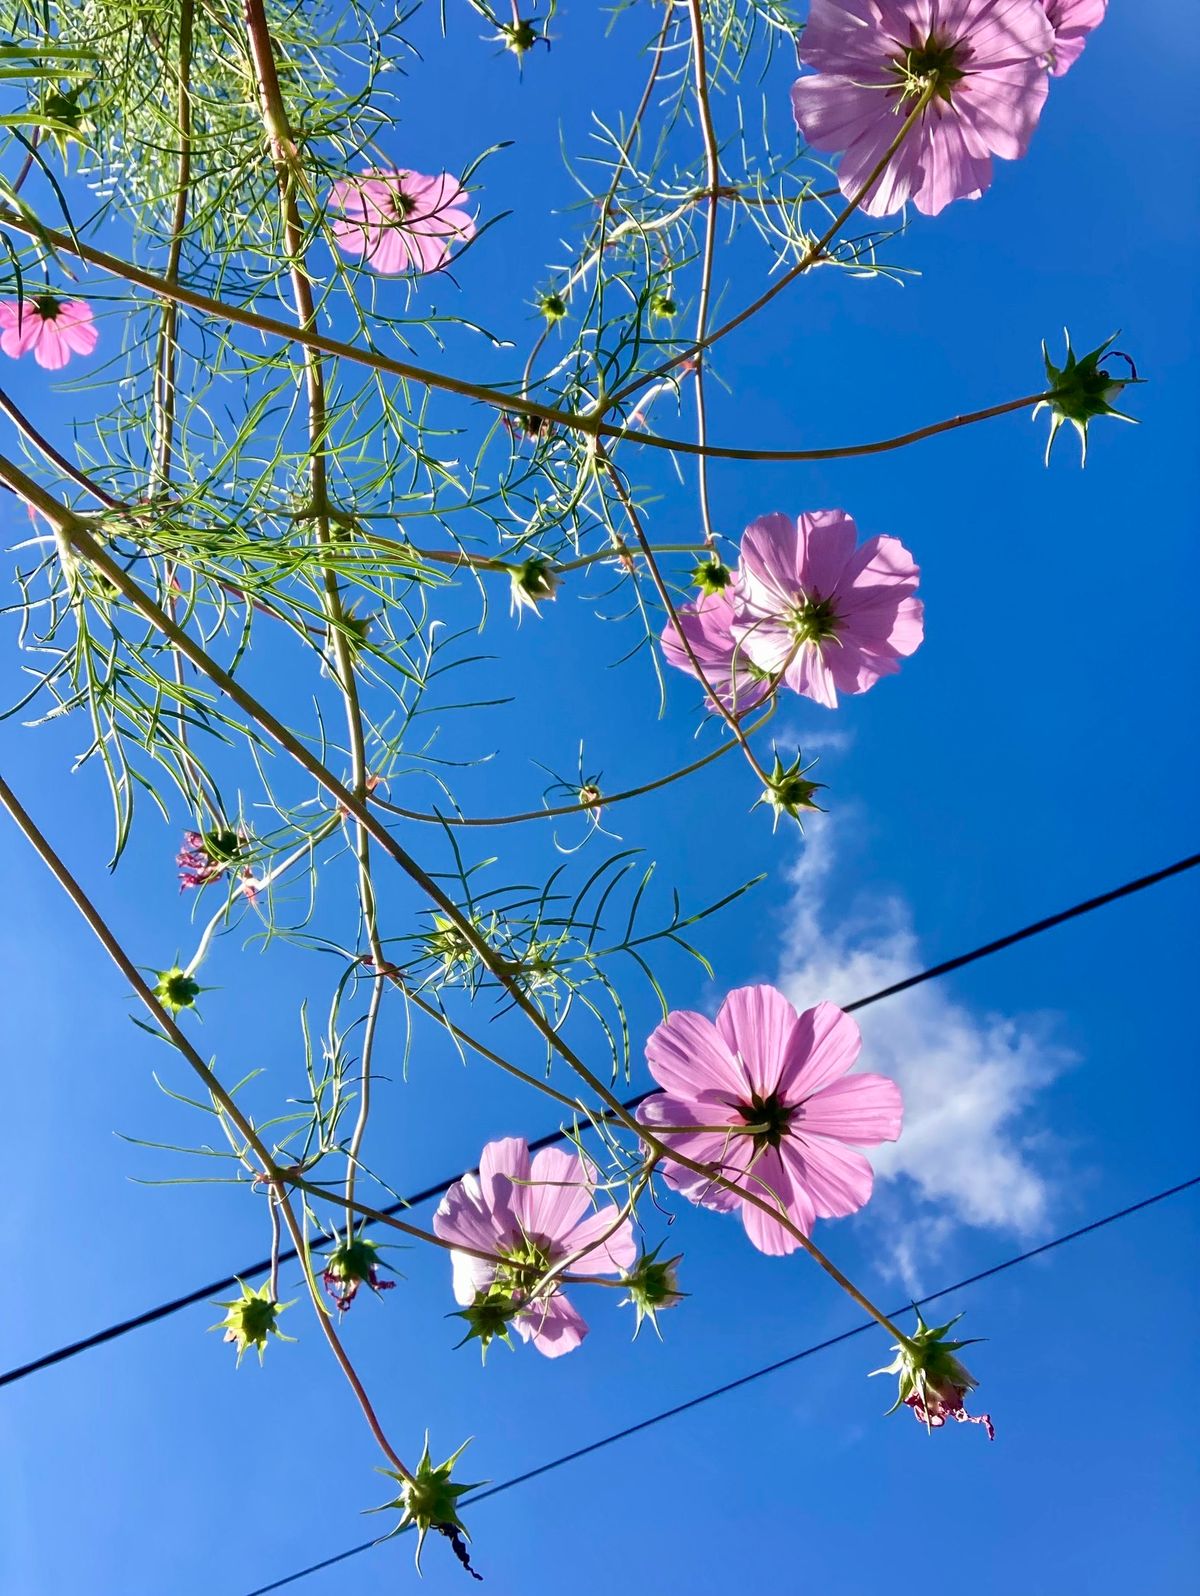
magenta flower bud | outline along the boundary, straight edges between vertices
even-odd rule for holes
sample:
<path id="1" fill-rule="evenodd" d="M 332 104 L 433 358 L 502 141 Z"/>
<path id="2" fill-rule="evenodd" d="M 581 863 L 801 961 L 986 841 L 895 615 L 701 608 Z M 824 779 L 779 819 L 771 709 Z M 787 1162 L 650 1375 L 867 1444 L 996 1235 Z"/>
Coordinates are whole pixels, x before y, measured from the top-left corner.
<path id="1" fill-rule="evenodd" d="M 215 1305 L 228 1309 L 225 1318 L 210 1329 L 224 1329 L 223 1341 L 236 1345 L 238 1366 L 248 1347 L 255 1347 L 261 1365 L 268 1336 L 273 1335 L 284 1341 L 294 1341 L 278 1329 L 278 1316 L 293 1304 L 280 1304 L 271 1297 L 269 1284 L 265 1284 L 256 1291 L 240 1281 L 242 1294 L 238 1299 L 219 1302 Z"/>
<path id="2" fill-rule="evenodd" d="M 902 1405 L 908 1406 L 929 1432 L 944 1425 L 947 1419 L 984 1425 L 989 1439 L 994 1439 L 994 1427 L 989 1414 L 969 1415 L 963 1402 L 978 1383 L 955 1354 L 978 1339 L 951 1341 L 944 1339 L 962 1315 L 940 1326 L 929 1327 L 917 1309 L 917 1331 L 894 1346 L 897 1356 L 890 1365 L 872 1374 L 896 1374 L 899 1379 L 898 1397 L 889 1412 L 894 1412 Z"/>

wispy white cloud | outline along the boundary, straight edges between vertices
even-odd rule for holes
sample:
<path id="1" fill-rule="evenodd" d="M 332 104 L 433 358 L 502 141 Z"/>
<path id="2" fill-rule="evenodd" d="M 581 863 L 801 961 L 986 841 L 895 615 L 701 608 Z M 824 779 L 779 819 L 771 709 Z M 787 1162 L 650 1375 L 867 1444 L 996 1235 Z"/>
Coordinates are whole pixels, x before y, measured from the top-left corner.
<path id="1" fill-rule="evenodd" d="M 863 1066 L 895 1077 L 905 1094 L 905 1129 L 899 1142 L 871 1152 L 880 1180 L 875 1205 L 889 1220 L 893 1269 L 911 1287 L 920 1285 L 916 1260 L 937 1254 L 960 1223 L 1030 1234 L 1043 1228 L 1054 1195 L 1047 1172 L 1036 1155 L 1045 1138 L 1030 1129 L 1030 1110 L 1043 1088 L 1074 1061 L 1074 1055 L 1053 1038 L 1053 1020 L 1043 1015 L 979 1014 L 954 999 L 945 983 L 933 981 L 856 1013 L 864 1038 Z M 836 855 L 834 820 L 816 815 L 806 829 L 806 846 L 792 877 L 794 892 L 779 982 L 801 1009 L 823 998 L 847 1002 L 891 984 L 921 968 L 924 962 L 907 903 L 895 896 L 857 897 L 847 905 L 830 894 Z"/>

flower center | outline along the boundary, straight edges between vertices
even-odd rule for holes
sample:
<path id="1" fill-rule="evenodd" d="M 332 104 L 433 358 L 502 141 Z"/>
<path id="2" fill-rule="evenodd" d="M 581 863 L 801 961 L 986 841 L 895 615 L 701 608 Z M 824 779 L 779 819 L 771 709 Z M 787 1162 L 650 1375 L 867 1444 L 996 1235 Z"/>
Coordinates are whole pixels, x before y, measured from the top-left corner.
<path id="1" fill-rule="evenodd" d="M 836 636 L 839 622 L 832 599 L 824 599 L 815 594 L 810 598 L 805 598 L 787 615 L 787 624 L 797 643 L 817 643 Z"/>
<path id="2" fill-rule="evenodd" d="M 787 1132 L 794 1113 L 794 1108 L 782 1102 L 776 1092 L 764 1098 L 753 1093 L 749 1103 L 739 1104 L 737 1109 L 745 1124 L 759 1127 L 754 1134 L 755 1149 L 766 1147 L 778 1148 Z"/>
<path id="3" fill-rule="evenodd" d="M 497 1270 L 496 1283 L 501 1286 L 514 1298 L 528 1297 L 553 1262 L 549 1244 L 536 1238 L 523 1238 L 520 1243 L 504 1251 L 505 1265 Z"/>
<path id="4" fill-rule="evenodd" d="M 396 221 L 403 222 L 412 214 L 416 207 L 416 200 L 401 189 L 393 189 L 389 197 L 389 206 Z"/>
<path id="5" fill-rule="evenodd" d="M 60 301 L 53 294 L 43 294 L 35 297 L 34 304 L 39 315 L 46 321 L 51 321 L 57 319 L 60 307 Z"/>
<path id="6" fill-rule="evenodd" d="M 931 34 L 923 45 L 910 47 L 893 65 L 900 80 L 902 91 L 902 100 L 919 97 L 932 87 L 933 97 L 950 101 L 952 88 L 966 75 L 959 63 L 962 53 L 960 42 L 947 42 Z"/>

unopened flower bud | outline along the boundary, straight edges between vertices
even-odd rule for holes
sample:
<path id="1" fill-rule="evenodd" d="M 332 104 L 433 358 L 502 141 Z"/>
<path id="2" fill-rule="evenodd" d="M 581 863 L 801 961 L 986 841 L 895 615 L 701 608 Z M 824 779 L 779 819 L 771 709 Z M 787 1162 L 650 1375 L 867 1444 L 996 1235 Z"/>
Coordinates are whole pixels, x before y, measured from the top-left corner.
<path id="1" fill-rule="evenodd" d="M 955 1354 L 966 1346 L 973 1344 L 979 1339 L 950 1341 L 945 1339 L 961 1315 L 941 1326 L 929 1327 L 917 1310 L 917 1331 L 895 1346 L 896 1357 L 890 1365 L 872 1373 L 897 1375 L 899 1379 L 898 1397 L 889 1414 L 904 1405 L 911 1408 L 919 1421 L 930 1431 L 943 1426 L 947 1419 L 982 1424 L 990 1439 L 994 1439 L 994 1427 L 989 1414 L 971 1415 L 965 1411 L 964 1400 L 978 1383 Z"/>
<path id="2" fill-rule="evenodd" d="M 201 990 L 200 985 L 179 967 L 175 966 L 168 970 L 159 972 L 153 993 L 163 1007 L 173 1014 L 195 1006 L 195 1001 Z"/>
<path id="3" fill-rule="evenodd" d="M 1051 422 L 1045 457 L 1047 466 L 1059 427 L 1069 420 L 1081 440 L 1081 464 L 1086 464 L 1089 424 L 1095 417 L 1106 416 L 1136 424 L 1135 419 L 1113 408 L 1111 403 L 1125 387 L 1140 380 L 1130 357 L 1119 351 L 1112 351 L 1110 357 L 1125 360 L 1129 367 L 1130 377 L 1116 378 L 1099 364 L 1110 350 L 1117 333 L 1079 360 L 1074 356 L 1069 333 L 1065 333 L 1067 347 L 1065 363 L 1059 368 L 1051 361 L 1044 341 L 1042 349 L 1050 397 L 1041 401 L 1034 409 L 1034 417 L 1045 407 L 1051 412 Z"/>
<path id="4" fill-rule="evenodd" d="M 477 1291 L 474 1302 L 451 1316 L 461 1318 L 468 1326 L 467 1333 L 456 1346 L 461 1347 L 474 1339 L 480 1342 L 483 1362 L 493 1340 L 500 1339 L 511 1347 L 509 1332 L 512 1321 L 520 1310 L 520 1303 L 502 1287 L 494 1286 L 490 1289 Z"/>
<path id="5" fill-rule="evenodd" d="M 733 582 L 733 572 L 718 559 L 712 558 L 699 561 L 692 572 L 692 584 L 706 594 L 714 594 L 724 591 Z"/>
<path id="6" fill-rule="evenodd" d="M 228 1309 L 225 1318 L 217 1325 L 210 1328 L 225 1330 L 223 1340 L 236 1345 L 238 1366 L 248 1346 L 256 1349 L 261 1365 L 268 1336 L 273 1335 L 284 1341 L 295 1340 L 279 1331 L 277 1323 L 278 1315 L 290 1307 L 291 1303 L 280 1304 L 272 1299 L 269 1285 L 265 1284 L 256 1291 L 240 1281 L 242 1294 L 237 1300 L 219 1302 L 215 1305 Z"/>
<path id="7" fill-rule="evenodd" d="M 549 43 L 545 36 L 539 33 L 531 20 L 518 18 L 511 22 L 500 24 L 498 32 L 505 49 L 514 54 L 520 63 L 529 51 L 539 42 Z"/>
<path id="8" fill-rule="evenodd" d="M 539 615 L 538 606 L 540 602 L 554 600 L 561 583 L 549 560 L 534 555 L 519 565 L 509 567 L 511 582 L 511 606 L 510 613 L 519 614 L 526 610 Z"/>
<path id="9" fill-rule="evenodd" d="M 756 802 L 769 804 L 774 812 L 773 830 L 777 826 L 780 816 L 785 813 L 800 824 L 802 814 L 806 811 L 823 812 L 814 799 L 815 792 L 824 788 L 825 784 L 812 782 L 805 777 L 807 770 L 813 768 L 813 762 L 806 766 L 802 764 L 802 756 L 798 754 L 794 762 L 785 768 L 776 751 L 773 769 L 761 796 Z"/>
<path id="10" fill-rule="evenodd" d="M 650 308 L 651 314 L 657 317 L 668 319 L 674 317 L 677 313 L 677 305 L 670 293 L 664 290 L 656 290 L 652 295 L 650 301 Z"/>
<path id="11" fill-rule="evenodd" d="M 675 1306 L 686 1296 L 678 1288 L 678 1267 L 682 1255 L 660 1261 L 658 1257 L 662 1244 L 651 1252 L 643 1254 L 632 1271 L 621 1280 L 628 1293 L 619 1306 L 632 1305 L 635 1309 L 636 1318 L 634 1334 L 635 1340 L 644 1322 L 647 1318 L 658 1335 L 657 1313 Z"/>
<path id="12" fill-rule="evenodd" d="M 365 1284 L 377 1294 L 394 1288 L 396 1281 L 380 1279 L 380 1268 L 387 1267 L 380 1262 L 378 1244 L 367 1238 L 359 1236 L 339 1244 L 327 1257 L 322 1276 L 323 1282 L 341 1312 L 347 1310 L 356 1296 L 361 1285 Z"/>
<path id="13" fill-rule="evenodd" d="M 547 321 L 552 323 L 562 320 L 567 314 L 567 306 L 566 301 L 562 295 L 554 291 L 550 291 L 539 297 L 538 308 Z"/>
<path id="14" fill-rule="evenodd" d="M 427 1433 L 423 1453 L 413 1474 L 407 1477 L 390 1470 L 382 1470 L 400 1483 L 399 1496 L 383 1506 L 400 1511 L 399 1530 L 413 1525 L 417 1531 L 416 1560 L 418 1571 L 426 1534 L 432 1529 L 446 1536 L 460 1562 L 475 1579 L 482 1578 L 471 1569 L 464 1542 L 469 1537 L 457 1511 L 458 1499 L 467 1492 L 477 1489 L 480 1482 L 456 1485 L 452 1478 L 453 1467 L 469 1443 L 465 1443 L 441 1465 L 432 1466 Z"/>

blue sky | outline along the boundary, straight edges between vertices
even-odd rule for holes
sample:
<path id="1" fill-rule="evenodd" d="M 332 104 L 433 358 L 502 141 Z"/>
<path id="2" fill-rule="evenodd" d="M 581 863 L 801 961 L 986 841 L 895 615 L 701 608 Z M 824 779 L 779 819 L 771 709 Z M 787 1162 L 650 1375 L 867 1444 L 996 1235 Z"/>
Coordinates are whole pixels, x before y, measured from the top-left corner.
<path id="1" fill-rule="evenodd" d="M 1086 473 L 1065 436 L 1047 472 L 1041 431 L 1021 415 L 880 459 L 807 467 L 722 466 L 714 474 L 714 514 L 730 534 L 761 512 L 845 505 L 865 532 L 899 534 L 922 563 L 928 641 L 899 676 L 833 714 L 799 701 L 778 719 L 777 735 L 821 754 L 832 818 L 807 838 L 771 828 L 732 759 L 612 820 L 695 903 L 764 870 L 769 880 L 704 930 L 717 982 L 683 960 L 663 966 L 673 1004 L 712 1008 L 729 986 L 777 979 L 799 999 L 847 998 L 1194 850 L 1197 761 L 1187 682 L 1194 665 L 1195 209 L 1179 201 L 1196 149 L 1187 104 L 1198 48 L 1175 3 L 1117 4 L 1078 67 L 1054 88 L 1027 161 L 1002 167 L 987 198 L 915 223 L 890 258 L 921 273 L 901 287 L 814 273 L 722 351 L 710 426 L 717 441 L 855 442 L 1036 388 L 1040 341 L 1068 323 L 1081 349 L 1118 328 L 1148 382 L 1130 397 L 1142 426 L 1097 429 Z M 1195 1572 L 1194 1193 L 952 1300 L 986 1342 L 973 1361 L 998 1440 L 966 1428 L 927 1439 L 866 1373 L 888 1359 L 883 1336 L 866 1337 L 478 1508 L 469 1521 L 488 1591 L 518 1596 L 549 1575 L 590 1596 L 620 1579 L 713 1596 L 735 1581 L 856 1596 L 915 1579 L 930 1590 L 1183 1594 Z M 1192 966 L 1196 884 L 1185 877 L 863 1015 L 868 1066 L 897 1072 L 922 1112 L 865 1214 L 821 1230 L 821 1244 L 887 1303 L 956 1278 L 1198 1171 Z M 237 1596 L 379 1528 L 359 1512 L 388 1495 L 358 1413 L 300 1304 L 296 1343 L 237 1373 L 200 1307 L 0 1393 L 0 1589 L 18 1596 L 77 1589 L 133 1596 Z M 0 1333 L 3 1367 L 237 1266 L 265 1250 L 259 1210 L 245 1193 L 214 1186 L 145 1187 L 180 1166 L 113 1136 L 188 1141 L 196 1127 L 152 1083 L 187 1084 L 167 1052 L 131 1025 L 120 982 L 18 837 L 1 829 L 10 1303 Z M 454 1353 L 448 1271 L 440 1256 L 397 1255 L 401 1288 L 355 1308 L 345 1329 L 390 1428 L 414 1451 L 426 1424 L 443 1455 L 473 1434 L 465 1477 L 499 1479 L 851 1325 L 857 1315 L 811 1266 L 754 1255 L 734 1222 L 679 1209 L 670 1232 L 691 1295 L 654 1341 L 602 1298 L 585 1348 L 554 1365 L 530 1352 Z M 489 166 L 485 206 L 517 214 L 463 265 L 463 295 L 493 294 L 515 336 L 557 231 L 536 217 L 567 191 L 552 172 L 558 126 L 578 149 L 591 111 L 629 100 L 628 19 L 606 41 L 588 7 L 568 5 L 520 82 L 463 7 L 443 45 L 426 17 L 394 154 L 421 170 L 457 165 L 502 135 L 515 145 Z M 527 754 L 569 773 L 581 734 L 610 785 L 690 757 L 699 705 L 681 677 L 660 720 L 647 670 L 609 667 L 624 649 L 568 595 L 518 634 L 497 615 L 488 642 L 525 696 L 486 730 L 500 757 L 463 779 L 464 806 L 523 807 L 542 785 Z M 0 725 L 2 765 L 142 962 L 161 965 L 191 939 L 171 865 L 176 833 L 147 812 L 122 872 L 106 877 L 109 811 L 96 773 L 66 774 L 85 733 L 69 723 L 34 732 Z M 549 1130 L 551 1110 L 424 1035 L 401 1082 L 398 1072 L 374 1127 L 389 1174 L 411 1190 L 472 1164 L 487 1136 Z M 325 1001 L 321 962 L 280 947 L 239 960 L 231 937 L 205 966 L 204 1046 L 295 1091 L 300 1000 Z M 307 1595 L 465 1589 L 459 1568 L 431 1545 L 421 1587 L 402 1542 L 297 1585 Z M 695 485 L 666 480 L 651 528 L 662 542 L 695 536 Z M 7 380 L 58 425 L 65 411 L 31 367 Z M 552 857 L 542 833 L 519 841 L 515 875 Z M 633 997 L 635 1030 L 655 1018 L 646 993 Z M 25 531 L 13 506 L 1 507 L 8 542 Z M 791 138 L 785 102 L 773 111 L 777 136 Z M 22 681 L 10 646 L 5 696 Z M 449 74 L 456 115 L 439 115 Z"/>

